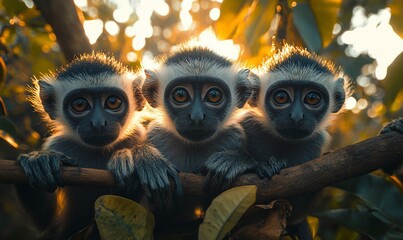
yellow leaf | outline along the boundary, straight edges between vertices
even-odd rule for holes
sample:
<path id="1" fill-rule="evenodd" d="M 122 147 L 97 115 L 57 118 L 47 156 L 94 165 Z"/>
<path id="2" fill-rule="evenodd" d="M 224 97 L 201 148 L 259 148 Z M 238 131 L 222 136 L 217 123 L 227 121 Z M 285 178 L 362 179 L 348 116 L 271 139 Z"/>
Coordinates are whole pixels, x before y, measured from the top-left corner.
<path id="1" fill-rule="evenodd" d="M 199 240 L 222 240 L 228 232 L 233 228 L 245 212 L 256 200 L 256 194 L 257 188 L 254 184 L 253 186 L 244 186 L 232 188 L 224 192 L 215 198 L 209 208 L 207 209 L 203 223 L 199 226 Z"/>
<path id="2" fill-rule="evenodd" d="M 7 69 L 4 61 L 2 57 L 0 57 L 0 90 L 2 89 L 5 83 L 7 74 Z"/>
<path id="3" fill-rule="evenodd" d="M 105 240 L 129 239 L 142 240 L 149 240 L 153 239 L 154 218 L 153 214 L 141 205 L 131 200 L 122 197 L 110 195 L 106 195 L 99 197 L 95 203 L 95 219 L 102 239 Z"/>

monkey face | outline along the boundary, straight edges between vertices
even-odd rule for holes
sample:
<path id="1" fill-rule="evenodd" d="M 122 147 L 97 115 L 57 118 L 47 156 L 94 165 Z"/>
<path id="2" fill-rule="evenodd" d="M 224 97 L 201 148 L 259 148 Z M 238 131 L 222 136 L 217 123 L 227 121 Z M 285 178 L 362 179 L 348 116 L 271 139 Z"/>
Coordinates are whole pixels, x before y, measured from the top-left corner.
<path id="1" fill-rule="evenodd" d="M 177 133 L 184 138 L 191 141 L 204 141 L 212 137 L 217 131 L 226 116 L 231 104 L 231 93 L 229 88 L 225 82 L 220 79 L 209 77 L 192 76 L 190 77 L 182 77 L 172 80 L 165 90 L 164 97 L 164 103 L 166 110 L 174 125 Z"/>
<path id="2" fill-rule="evenodd" d="M 325 87 L 317 83 L 310 81 L 297 81 L 289 80 L 287 81 L 280 81 L 269 88 L 266 94 L 265 101 L 265 109 L 276 134 L 283 138 L 291 140 L 300 140 L 308 138 L 312 135 L 320 124 L 325 115 L 328 111 L 329 105 L 329 94 Z"/>
<path id="3" fill-rule="evenodd" d="M 104 88 L 76 89 L 67 94 L 63 102 L 63 111 L 70 126 L 83 143 L 95 147 L 102 147 L 112 143 L 118 138 L 122 127 L 126 121 L 129 109 L 127 96 L 124 91 L 118 88 Z"/>

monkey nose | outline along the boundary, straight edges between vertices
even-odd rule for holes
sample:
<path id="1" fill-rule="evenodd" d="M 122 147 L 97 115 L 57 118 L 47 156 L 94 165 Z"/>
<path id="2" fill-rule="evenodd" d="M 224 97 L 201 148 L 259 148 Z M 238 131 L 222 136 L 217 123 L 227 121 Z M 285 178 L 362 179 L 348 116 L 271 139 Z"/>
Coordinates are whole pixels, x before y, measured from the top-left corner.
<path id="1" fill-rule="evenodd" d="M 107 124 L 107 121 L 98 120 L 96 121 L 91 121 L 90 123 L 93 128 L 98 131 L 102 130 Z"/>
<path id="2" fill-rule="evenodd" d="M 200 113 L 193 113 L 189 115 L 189 117 L 192 123 L 199 124 L 204 121 L 205 117 L 205 114 L 203 113 L 198 112 Z"/>
<path id="3" fill-rule="evenodd" d="M 303 119 L 304 119 L 304 114 L 302 112 L 296 113 L 297 112 L 292 112 L 290 115 L 290 117 L 294 123 L 294 124 L 299 125 L 301 124 Z"/>

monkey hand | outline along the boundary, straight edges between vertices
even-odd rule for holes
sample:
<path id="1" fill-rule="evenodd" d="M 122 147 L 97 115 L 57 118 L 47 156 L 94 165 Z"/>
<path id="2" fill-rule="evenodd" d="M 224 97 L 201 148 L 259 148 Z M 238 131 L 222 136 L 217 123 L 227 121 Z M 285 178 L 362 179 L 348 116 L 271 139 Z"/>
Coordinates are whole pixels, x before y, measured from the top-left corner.
<path id="1" fill-rule="evenodd" d="M 380 133 L 380 134 L 384 134 L 395 131 L 400 133 L 403 134 L 403 118 L 399 118 L 394 120 L 384 125 Z M 399 172 L 402 172 L 403 166 L 399 161 L 399 163 L 393 164 L 390 166 L 389 166 L 382 168 L 383 171 L 390 175 L 391 175 L 395 174 L 400 175 Z"/>
<path id="2" fill-rule="evenodd" d="M 25 173 L 31 186 L 40 189 L 44 190 L 48 192 L 54 192 L 58 186 L 63 186 L 60 180 L 61 172 L 61 168 L 63 165 L 68 166 L 75 166 L 79 164 L 76 161 L 63 154 L 59 152 L 53 151 L 34 151 L 29 153 L 20 155 L 17 160 L 19 162 Z"/>
<path id="3" fill-rule="evenodd" d="M 385 125 L 384 126 L 381 131 L 380 134 L 384 134 L 389 132 L 396 131 L 400 133 L 403 133 L 403 118 L 401 118 L 393 120 Z"/>
<path id="4" fill-rule="evenodd" d="M 123 149 L 116 152 L 112 157 L 108 165 L 108 169 L 111 170 L 115 177 L 119 188 L 134 191 L 143 190 L 148 200 L 158 209 L 168 209 L 172 207 L 174 199 L 182 197 L 182 186 L 178 175 L 178 171 L 173 164 L 168 161 L 154 148 L 148 145 L 144 145 L 133 149 Z"/>
<path id="5" fill-rule="evenodd" d="M 206 174 L 206 179 L 204 185 L 204 189 L 209 192 L 216 194 L 225 190 L 229 188 L 231 184 L 235 179 L 235 178 L 244 173 L 249 172 L 256 168 L 256 161 L 249 154 L 245 152 L 235 151 L 225 151 L 223 152 L 218 152 L 211 155 L 201 168 L 200 172 Z"/>
<path id="6" fill-rule="evenodd" d="M 278 174 L 279 173 L 281 169 L 286 168 L 286 161 L 282 160 L 279 160 L 273 156 L 270 156 L 267 160 L 260 163 L 259 164 L 256 169 L 256 171 L 257 175 L 261 178 L 270 178 L 276 174 Z"/>

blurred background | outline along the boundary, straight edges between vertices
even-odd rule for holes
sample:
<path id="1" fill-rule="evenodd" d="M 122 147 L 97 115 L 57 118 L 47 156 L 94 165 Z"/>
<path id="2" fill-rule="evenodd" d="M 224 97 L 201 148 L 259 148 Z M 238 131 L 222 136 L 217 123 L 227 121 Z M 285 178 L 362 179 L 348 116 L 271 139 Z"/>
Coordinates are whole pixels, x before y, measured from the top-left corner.
<path id="1" fill-rule="evenodd" d="M 211 1 L 203 0 L 58 0 L 34 1 L 1 0 L 0 8 L 0 159 L 14 159 L 22 152 L 39 149 L 46 131 L 26 100 L 26 86 L 30 84 L 31 78 L 52 71 L 71 60 L 75 54 L 93 49 L 110 52 L 124 63 L 134 68 L 152 65 L 155 57 L 168 52 L 174 45 L 196 39 L 235 60 L 239 60 L 252 67 L 258 65 L 273 52 L 276 46 L 283 41 L 300 45 L 340 65 L 351 78 L 355 89 L 354 95 L 346 100 L 347 111 L 330 130 L 333 136 L 332 149 L 336 149 L 377 135 L 383 123 L 403 115 L 403 0 L 254 0 L 242 1 L 220 0 Z M 378 172 L 375 183 L 365 179 L 358 180 L 357 186 L 371 194 L 363 195 L 341 186 L 326 189 L 322 199 L 314 209 L 319 213 L 309 219 L 318 239 L 403 239 L 403 204 L 396 179 L 387 177 Z M 12 188 L 8 185 L 0 185 L 0 239 L 23 239 L 30 236 L 29 225 L 12 194 Z M 373 196 L 383 196 L 389 200 L 388 206 L 371 204 Z"/>

